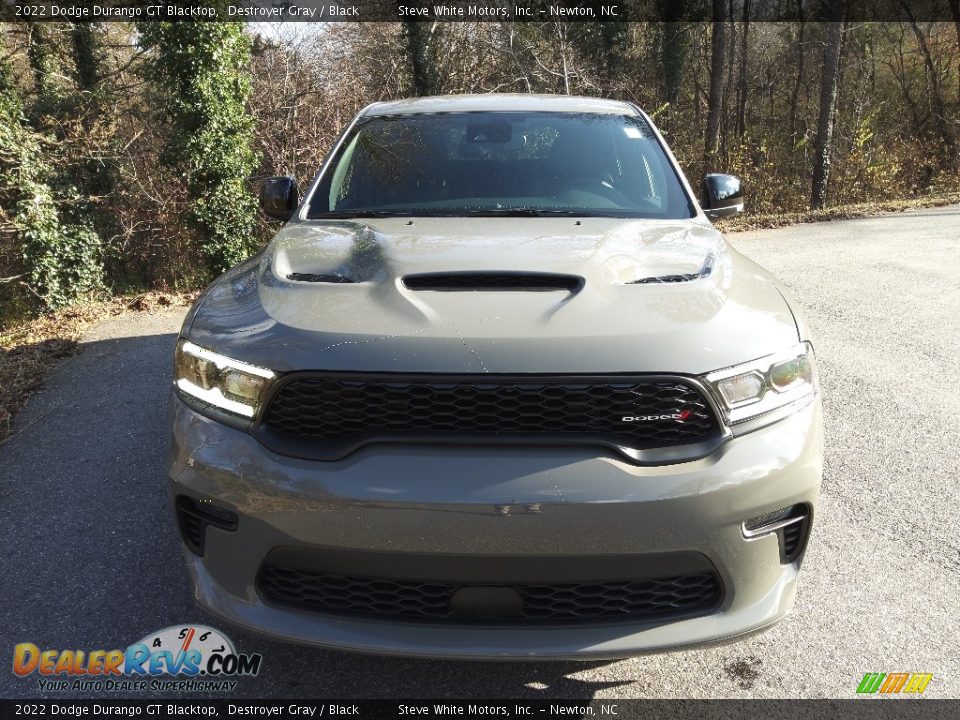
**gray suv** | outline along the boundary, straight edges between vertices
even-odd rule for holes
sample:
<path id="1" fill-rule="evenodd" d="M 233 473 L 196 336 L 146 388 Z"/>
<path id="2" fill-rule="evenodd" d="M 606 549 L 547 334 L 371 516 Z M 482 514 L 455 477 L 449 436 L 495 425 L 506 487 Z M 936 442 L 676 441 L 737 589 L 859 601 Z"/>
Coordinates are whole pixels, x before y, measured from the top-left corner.
<path id="1" fill-rule="evenodd" d="M 293 178 L 270 178 L 261 190 L 263 210 L 287 222 L 262 252 L 215 280 L 187 315 L 176 349 L 169 474 L 174 507 L 197 600 L 214 615 L 276 638 L 348 650 L 440 657 L 617 657 L 728 640 L 770 627 L 790 611 L 821 481 L 822 421 L 811 339 L 779 282 L 729 246 L 709 221 L 742 210 L 740 183 L 728 175 L 707 175 L 699 203 L 650 118 L 629 103 L 573 97 L 487 95 L 428 98 L 371 104 L 346 129 L 302 199 Z"/>

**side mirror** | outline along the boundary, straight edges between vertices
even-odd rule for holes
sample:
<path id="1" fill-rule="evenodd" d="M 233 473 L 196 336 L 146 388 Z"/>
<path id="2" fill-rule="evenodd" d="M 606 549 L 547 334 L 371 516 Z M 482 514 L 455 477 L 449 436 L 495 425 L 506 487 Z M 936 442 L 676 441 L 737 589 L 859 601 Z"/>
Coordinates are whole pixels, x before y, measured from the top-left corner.
<path id="1" fill-rule="evenodd" d="M 267 178 L 262 185 L 259 200 L 260 206 L 265 215 L 269 217 L 286 221 L 298 206 L 299 202 L 299 188 L 295 178 L 288 176 Z"/>
<path id="2" fill-rule="evenodd" d="M 703 186 L 702 206 L 706 215 L 713 219 L 730 217 L 739 213 L 744 210 L 744 203 L 741 182 L 737 177 L 723 174 L 712 173 L 705 176 Z"/>

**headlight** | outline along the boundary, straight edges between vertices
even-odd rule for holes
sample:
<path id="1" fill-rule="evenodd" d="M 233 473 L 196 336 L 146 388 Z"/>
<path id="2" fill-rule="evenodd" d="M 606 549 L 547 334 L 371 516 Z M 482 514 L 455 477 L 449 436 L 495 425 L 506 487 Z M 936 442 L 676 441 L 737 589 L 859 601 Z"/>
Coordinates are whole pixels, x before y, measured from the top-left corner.
<path id="1" fill-rule="evenodd" d="M 178 389 L 185 394 L 228 412 L 250 418 L 256 415 L 263 397 L 271 382 L 276 376 L 273 371 L 241 362 L 200 347 L 188 341 L 180 341 L 176 353 L 174 381 Z"/>
<path id="2" fill-rule="evenodd" d="M 710 373 L 703 378 L 718 400 L 727 422 L 735 431 L 752 429 L 772 422 L 807 404 L 817 391 L 813 349 L 806 341 L 785 352 Z"/>

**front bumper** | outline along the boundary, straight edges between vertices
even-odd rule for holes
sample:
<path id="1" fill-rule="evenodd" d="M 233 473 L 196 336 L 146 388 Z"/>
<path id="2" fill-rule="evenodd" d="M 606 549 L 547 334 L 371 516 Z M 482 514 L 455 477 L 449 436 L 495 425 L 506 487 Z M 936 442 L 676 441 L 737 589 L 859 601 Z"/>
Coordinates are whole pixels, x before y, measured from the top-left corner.
<path id="1" fill-rule="evenodd" d="M 171 493 L 213 502 L 239 514 L 236 531 L 207 527 L 203 557 L 185 552 L 197 599 L 211 613 L 255 631 L 286 640 L 341 649 L 388 654 L 473 658 L 609 658 L 728 641 L 763 629 L 782 619 L 794 603 L 799 563 L 780 564 L 778 539 L 772 534 L 746 541 L 740 527 L 745 520 L 802 502 L 815 507 L 822 473 L 822 418 L 818 401 L 772 426 L 732 439 L 707 458 L 677 465 L 640 467 L 581 448 L 463 446 L 369 446 L 338 462 L 315 462 L 274 455 L 250 436 L 197 414 L 175 397 L 170 462 Z M 292 546 L 410 556 L 555 557 L 683 553 L 704 555 L 715 568 L 724 590 L 722 604 L 710 615 L 657 623 L 600 622 L 566 625 L 489 625 L 410 622 L 317 614 L 266 604 L 257 593 L 256 578 L 264 559 L 273 548 Z"/>

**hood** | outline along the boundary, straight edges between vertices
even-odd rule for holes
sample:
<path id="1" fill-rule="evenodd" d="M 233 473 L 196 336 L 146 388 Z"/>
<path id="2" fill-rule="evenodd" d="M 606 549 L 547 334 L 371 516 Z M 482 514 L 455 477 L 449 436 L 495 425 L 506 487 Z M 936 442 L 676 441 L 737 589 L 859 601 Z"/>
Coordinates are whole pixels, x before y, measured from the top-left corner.
<path id="1" fill-rule="evenodd" d="M 394 218 L 368 221 L 311 221 L 288 224 L 261 254 L 219 278 L 200 300 L 185 329 L 195 343 L 245 361 L 283 371 L 308 369 L 396 372 L 478 373 L 564 373 L 661 372 L 698 374 L 776 352 L 798 341 L 796 323 L 773 278 L 730 248 L 716 230 L 696 222 L 563 217 L 559 218 Z"/>

